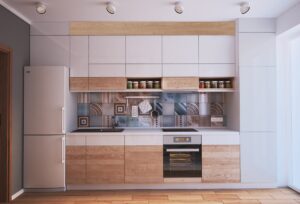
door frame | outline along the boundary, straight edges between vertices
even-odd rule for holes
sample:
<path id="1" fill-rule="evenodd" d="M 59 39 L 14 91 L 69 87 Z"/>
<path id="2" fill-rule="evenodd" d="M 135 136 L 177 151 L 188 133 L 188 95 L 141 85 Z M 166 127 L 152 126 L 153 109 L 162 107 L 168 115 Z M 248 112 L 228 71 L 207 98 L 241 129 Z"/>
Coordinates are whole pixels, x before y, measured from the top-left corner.
<path id="1" fill-rule="evenodd" d="M 5 120 L 7 121 L 6 127 L 7 131 L 6 133 L 6 137 L 4 141 L 5 144 L 1 144 L 1 139 L 0 142 L 0 151 L 4 150 L 3 153 L 5 156 L 4 161 L 5 159 L 6 167 L 6 172 L 2 175 L 0 176 L 4 176 L 4 179 L 0 178 L 3 182 L 4 183 L 0 183 L 1 190 L 3 186 L 6 190 L 3 195 L 3 198 L 1 198 L 4 202 L 8 202 L 11 201 L 11 181 L 12 163 L 11 165 L 12 157 L 12 77 L 12 49 L 4 45 L 0 44 L 0 52 L 8 55 L 8 69 L 6 72 L 6 76 L 7 80 L 6 83 L 7 87 L 6 98 L 6 109 L 7 111 Z"/>

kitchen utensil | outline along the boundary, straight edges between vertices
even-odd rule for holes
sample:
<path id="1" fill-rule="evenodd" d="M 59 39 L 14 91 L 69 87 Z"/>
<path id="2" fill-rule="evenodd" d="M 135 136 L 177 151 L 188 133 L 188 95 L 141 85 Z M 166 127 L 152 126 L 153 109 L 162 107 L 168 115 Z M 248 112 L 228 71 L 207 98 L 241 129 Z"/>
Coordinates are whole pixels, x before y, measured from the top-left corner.
<path id="1" fill-rule="evenodd" d="M 138 104 L 140 105 L 138 105 L 140 110 L 142 114 L 145 114 L 152 110 L 152 107 L 148 100 L 143 100 L 143 101 Z"/>
<path id="2" fill-rule="evenodd" d="M 156 100 L 154 100 L 154 109 L 151 113 L 151 115 L 153 118 L 157 118 L 159 115 L 158 111 L 156 109 Z"/>

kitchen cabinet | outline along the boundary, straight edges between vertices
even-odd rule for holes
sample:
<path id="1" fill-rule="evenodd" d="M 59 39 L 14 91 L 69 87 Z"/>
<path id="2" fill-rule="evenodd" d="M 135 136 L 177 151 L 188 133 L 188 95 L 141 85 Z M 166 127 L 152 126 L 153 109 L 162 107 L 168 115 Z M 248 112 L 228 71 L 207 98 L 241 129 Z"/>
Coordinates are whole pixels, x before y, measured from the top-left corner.
<path id="1" fill-rule="evenodd" d="M 126 77 L 136 78 L 134 77 L 141 78 L 145 77 L 149 78 L 162 77 L 162 64 L 126 64 Z"/>
<path id="2" fill-rule="evenodd" d="M 88 91 L 89 89 L 89 78 L 87 77 L 70 77 L 69 80 L 69 88 L 71 92 L 81 92 Z"/>
<path id="3" fill-rule="evenodd" d="M 125 145 L 125 183 L 134 184 L 146 184 L 163 183 L 163 145 L 145 145 L 133 146 Z M 142 137 L 144 136 L 139 136 Z"/>
<path id="4" fill-rule="evenodd" d="M 234 64 L 235 62 L 235 36 L 199 36 L 199 63 L 202 64 Z"/>
<path id="5" fill-rule="evenodd" d="M 242 183 L 271 183 L 276 185 L 277 180 L 277 164 L 276 155 L 277 151 L 276 134 L 273 132 L 241 132 L 241 179 Z"/>
<path id="6" fill-rule="evenodd" d="M 89 184 L 119 184 L 124 183 L 124 135 L 118 135 L 104 134 L 102 135 L 91 135 L 87 136 L 86 141 L 86 164 L 87 162 L 86 171 L 86 178 L 87 176 L 86 183 Z"/>
<path id="7" fill-rule="evenodd" d="M 208 77 L 212 78 L 221 77 L 235 77 L 236 73 L 235 75 L 236 70 L 235 68 L 235 64 L 199 64 L 199 77 Z"/>
<path id="8" fill-rule="evenodd" d="M 163 63 L 169 64 L 178 63 L 183 64 L 188 63 L 192 63 L 197 64 L 198 62 L 198 36 L 163 36 Z"/>
<path id="9" fill-rule="evenodd" d="M 90 64 L 89 69 L 89 77 L 125 77 L 125 64 Z"/>
<path id="10" fill-rule="evenodd" d="M 240 182 L 240 145 L 203 145 L 202 148 L 202 183 L 236 183 Z"/>
<path id="11" fill-rule="evenodd" d="M 264 131 L 276 131 L 276 70 L 271 67 L 241 67 L 240 70 L 240 130 L 243 132 L 248 132 L 255 131 L 259 132 Z"/>
<path id="12" fill-rule="evenodd" d="M 163 64 L 163 77 L 191 77 L 198 76 L 198 64 Z"/>
<path id="13" fill-rule="evenodd" d="M 69 67 L 69 50 L 70 46 L 69 41 L 69 37 L 67 36 L 31 36 L 30 39 L 30 62 L 31 66 L 65 66 Z"/>
<path id="14" fill-rule="evenodd" d="M 199 84 L 199 78 L 195 77 L 164 77 L 162 81 L 162 89 L 165 90 L 198 90 Z"/>
<path id="15" fill-rule="evenodd" d="M 89 80 L 89 91 L 95 91 L 112 90 L 125 90 L 126 88 L 126 78 L 120 77 L 90 77 Z"/>
<path id="16" fill-rule="evenodd" d="M 88 77 L 89 68 L 88 57 L 88 36 L 71 36 L 70 39 L 70 77 Z"/>
<path id="17" fill-rule="evenodd" d="M 66 183 L 67 185 L 74 184 L 85 184 L 86 182 L 86 149 L 85 140 L 86 140 L 85 136 L 80 135 L 80 136 L 71 135 L 71 136 L 67 135 L 66 140 Z"/>
<path id="18" fill-rule="evenodd" d="M 239 36 L 239 65 L 242 66 L 251 66 L 262 67 L 272 67 L 276 66 L 276 34 L 274 33 L 240 33 Z"/>
<path id="19" fill-rule="evenodd" d="M 90 36 L 89 39 L 89 63 L 92 64 L 117 64 L 119 63 L 124 64 L 125 62 L 125 36 Z"/>
<path id="20" fill-rule="evenodd" d="M 162 63 L 162 37 L 160 36 L 127 36 L 126 39 L 126 63 L 142 63 L 140 64 L 146 63 L 144 64 L 151 63 Z"/>

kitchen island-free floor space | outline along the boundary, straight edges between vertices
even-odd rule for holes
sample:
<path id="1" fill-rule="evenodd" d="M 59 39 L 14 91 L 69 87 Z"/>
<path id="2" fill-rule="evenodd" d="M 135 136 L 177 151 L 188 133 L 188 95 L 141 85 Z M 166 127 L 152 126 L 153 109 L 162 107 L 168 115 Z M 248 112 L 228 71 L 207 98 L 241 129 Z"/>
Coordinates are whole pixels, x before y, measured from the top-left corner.
<path id="1" fill-rule="evenodd" d="M 287 188 L 281 188 L 277 189 L 267 189 L 245 190 L 147 190 L 113 191 L 70 191 L 58 193 L 25 193 L 14 201 L 11 203 L 38 204 L 186 204 L 244 204 L 300 204 L 300 194 L 299 194 L 292 190 Z"/>

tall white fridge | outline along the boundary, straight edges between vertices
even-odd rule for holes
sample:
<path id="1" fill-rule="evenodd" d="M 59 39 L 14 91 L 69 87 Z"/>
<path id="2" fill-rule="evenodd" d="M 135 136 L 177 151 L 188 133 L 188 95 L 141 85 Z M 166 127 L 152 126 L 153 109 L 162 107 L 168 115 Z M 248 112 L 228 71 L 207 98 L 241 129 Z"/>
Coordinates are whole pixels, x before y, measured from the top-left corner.
<path id="1" fill-rule="evenodd" d="M 25 67 L 24 70 L 24 189 L 47 189 L 60 190 L 65 189 L 65 136 L 66 132 L 76 128 L 76 97 L 69 92 L 69 69 L 65 67 L 59 67 L 41 66 L 39 67 Z"/>

